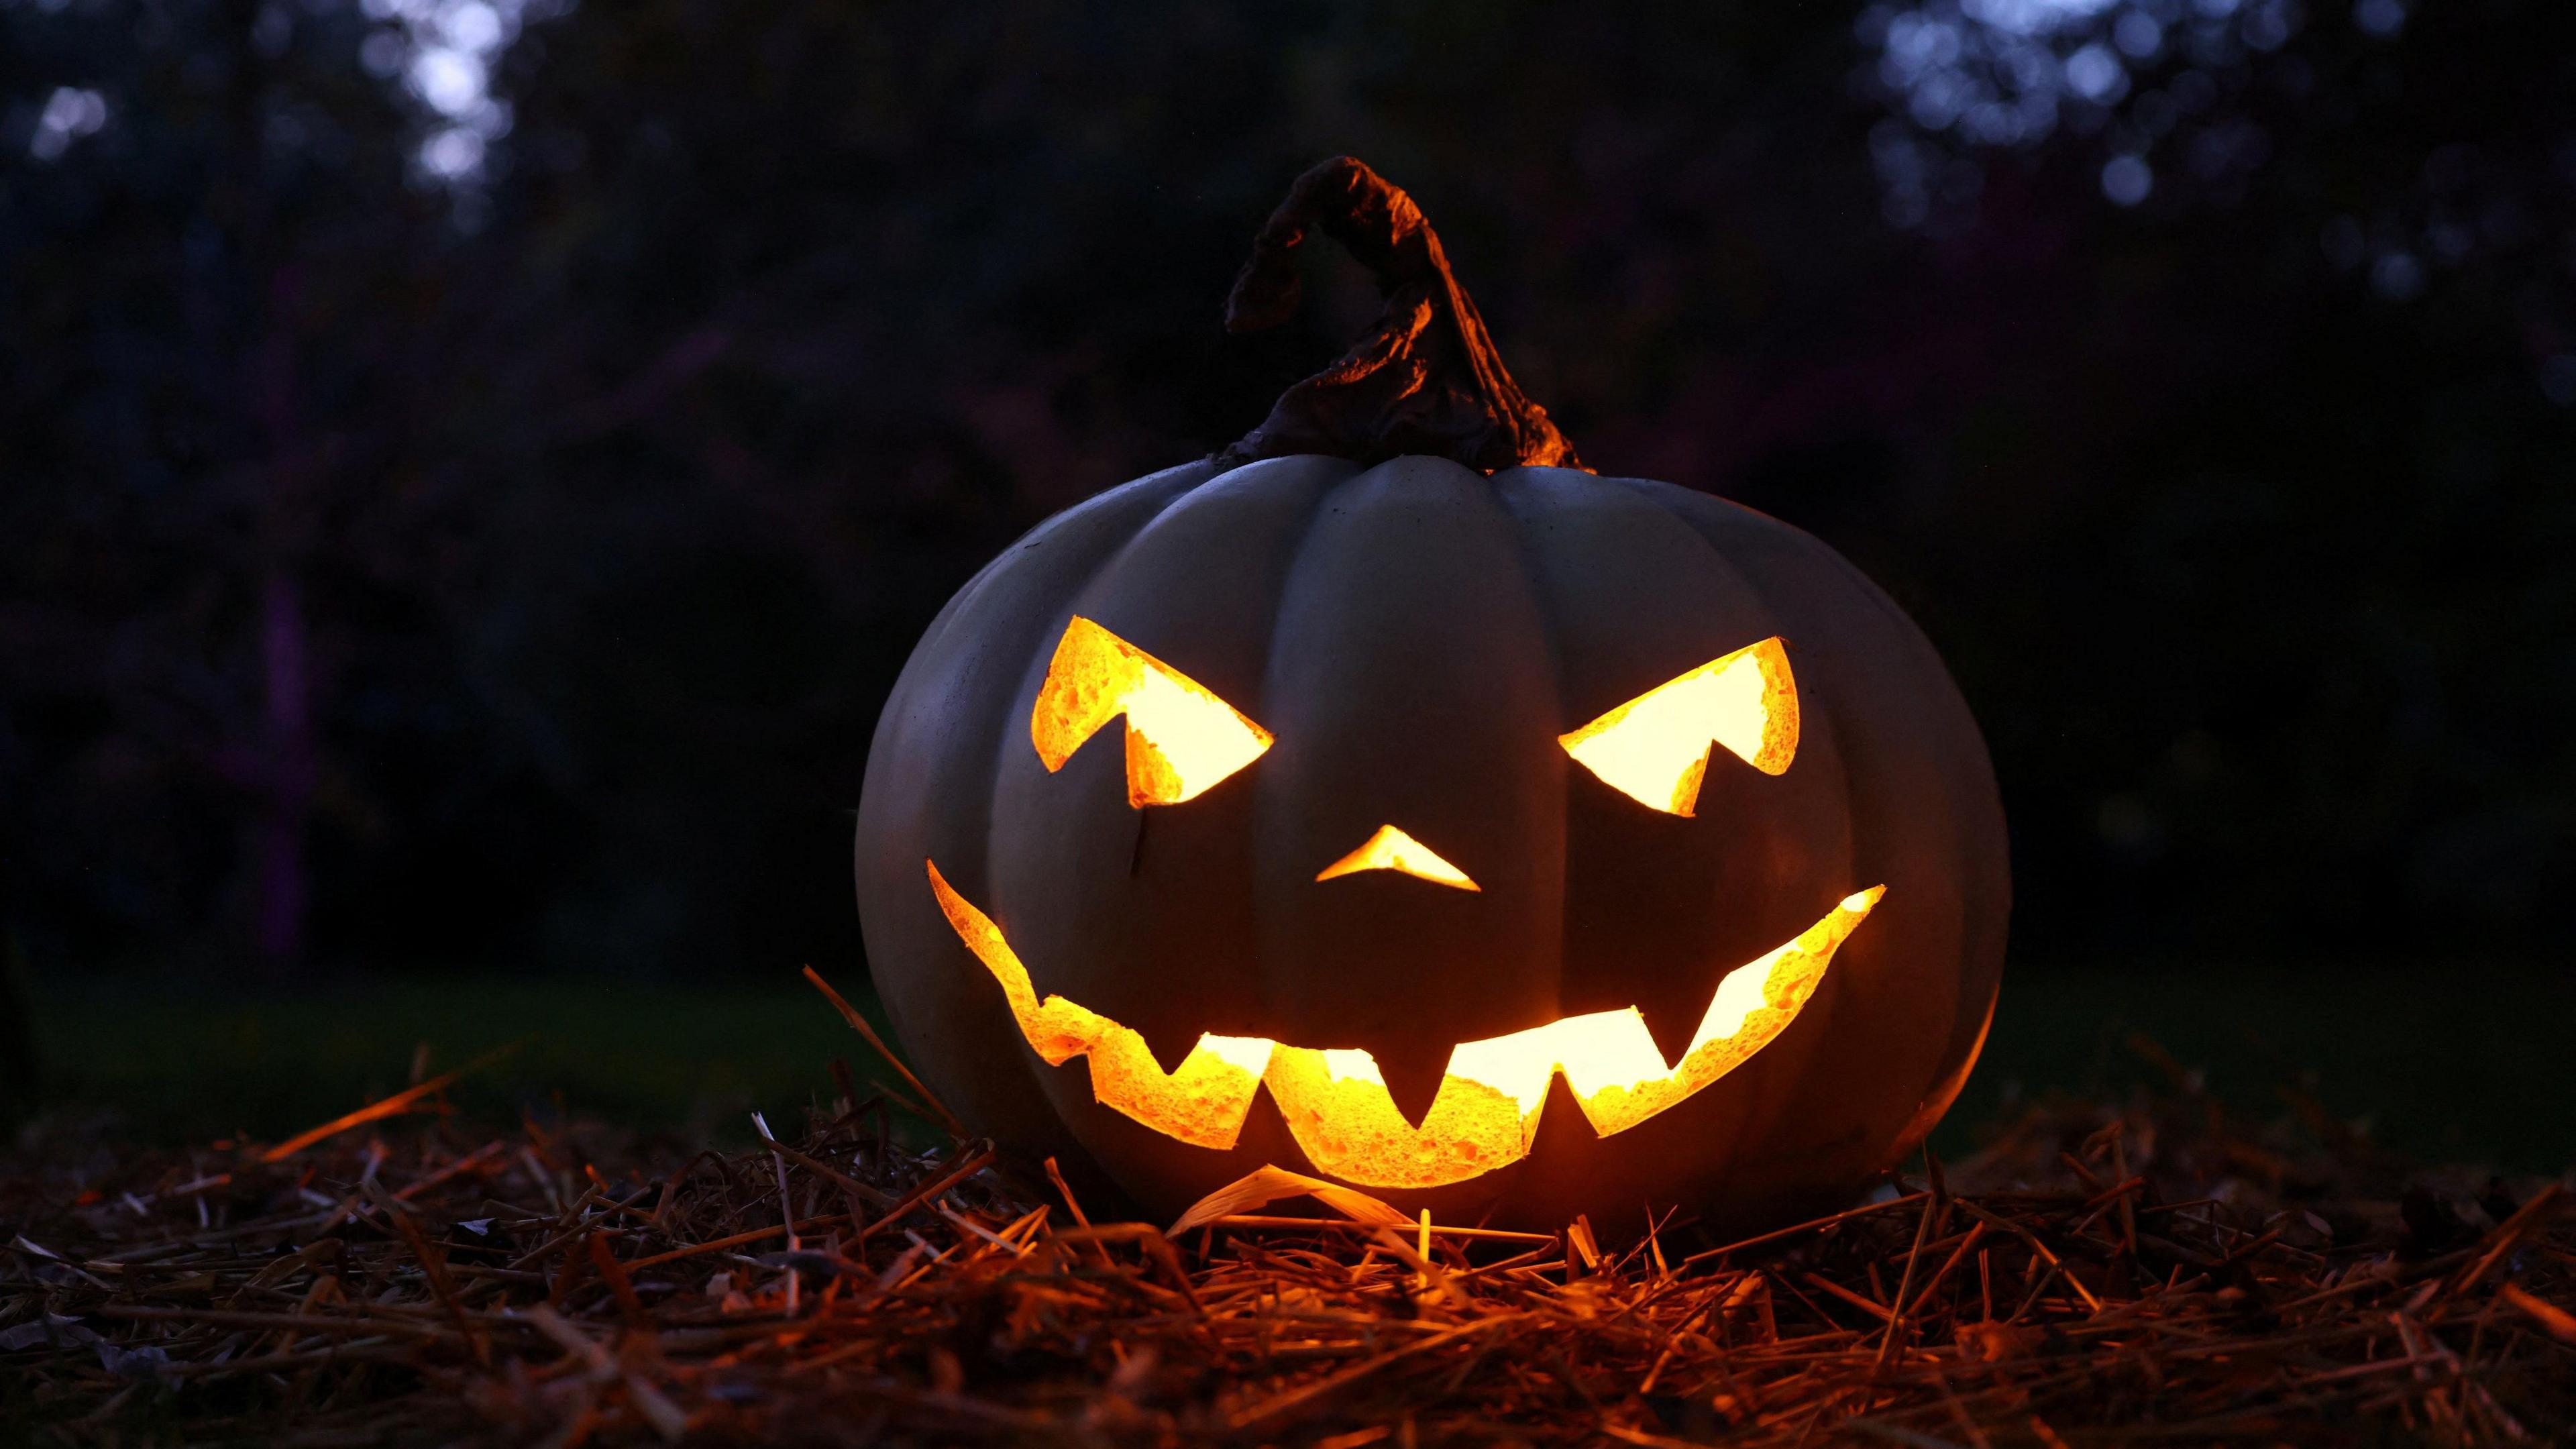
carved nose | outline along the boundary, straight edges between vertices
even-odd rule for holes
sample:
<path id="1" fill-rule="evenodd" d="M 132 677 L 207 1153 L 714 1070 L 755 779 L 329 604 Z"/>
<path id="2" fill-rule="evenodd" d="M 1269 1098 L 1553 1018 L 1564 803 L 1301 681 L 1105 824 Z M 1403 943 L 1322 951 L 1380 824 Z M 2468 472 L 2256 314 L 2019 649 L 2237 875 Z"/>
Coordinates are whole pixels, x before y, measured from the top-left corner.
<path id="1" fill-rule="evenodd" d="M 1435 883 L 1474 892 L 1481 889 L 1467 874 L 1394 825 L 1384 823 L 1361 846 L 1317 874 L 1317 882 L 1366 871 L 1393 870 Z"/>

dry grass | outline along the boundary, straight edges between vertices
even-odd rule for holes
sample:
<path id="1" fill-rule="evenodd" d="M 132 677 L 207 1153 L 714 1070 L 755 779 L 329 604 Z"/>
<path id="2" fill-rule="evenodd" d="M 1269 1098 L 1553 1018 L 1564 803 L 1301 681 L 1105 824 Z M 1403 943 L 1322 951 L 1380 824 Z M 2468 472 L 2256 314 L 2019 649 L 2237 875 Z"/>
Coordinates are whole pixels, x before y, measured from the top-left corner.
<path id="1" fill-rule="evenodd" d="M 438 1082 L 278 1146 L 231 1142 L 184 1155 L 134 1152 L 61 1121 L 31 1134 L 0 1176 L 0 1442 L 494 1443 L 1702 1444 L 2551 1443 L 2576 1435 L 2576 1220 L 2559 1185 L 2405 1171 L 2309 1108 L 2260 1129 L 2233 1121 L 2180 1077 L 2168 1100 L 2034 1106 L 1973 1159 L 1901 1178 L 1877 1202 L 1741 1243 L 1713 1243 L 1678 1215 L 1633 1245 L 1606 1252 L 1584 1224 L 1544 1237 L 1405 1223 L 1353 1193 L 1252 1202 L 1189 1229 L 1089 1221 L 1060 1185 L 965 1139 L 912 1151 L 893 1129 L 915 1086 L 862 1090 L 836 1064 L 837 1098 L 789 1137 L 740 1156 L 690 1155 L 594 1126 L 478 1134 L 440 1112 Z"/>

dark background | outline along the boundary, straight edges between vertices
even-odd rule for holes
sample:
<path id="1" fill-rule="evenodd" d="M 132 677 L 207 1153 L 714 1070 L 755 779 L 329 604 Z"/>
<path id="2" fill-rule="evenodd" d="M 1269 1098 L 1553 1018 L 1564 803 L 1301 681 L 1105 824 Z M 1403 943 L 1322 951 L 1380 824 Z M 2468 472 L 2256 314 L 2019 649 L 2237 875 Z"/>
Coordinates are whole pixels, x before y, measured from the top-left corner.
<path id="1" fill-rule="evenodd" d="M 2560 0 L 1908 0 L 1908 4 L 1290 3 L 388 0 L 0 0 L 0 919 L 11 960 L 40 983 L 140 971 L 232 987 L 457 970 L 775 981 L 804 963 L 859 974 L 846 845 L 875 712 L 919 631 L 954 588 L 1022 529 L 1104 486 L 1221 447 L 1351 334 L 1371 299 L 1344 268 L 1287 335 L 1229 340 L 1216 314 L 1253 230 L 1299 169 L 1347 150 L 1413 191 L 1520 376 L 1597 467 L 1706 487 L 1816 531 L 1893 591 L 1945 652 L 1991 741 L 2015 836 L 2017 969 L 2260 961 L 2332 984 L 2360 962 L 2433 962 L 2437 987 L 2507 961 L 2564 967 L 2576 786 L 2576 14 Z"/>

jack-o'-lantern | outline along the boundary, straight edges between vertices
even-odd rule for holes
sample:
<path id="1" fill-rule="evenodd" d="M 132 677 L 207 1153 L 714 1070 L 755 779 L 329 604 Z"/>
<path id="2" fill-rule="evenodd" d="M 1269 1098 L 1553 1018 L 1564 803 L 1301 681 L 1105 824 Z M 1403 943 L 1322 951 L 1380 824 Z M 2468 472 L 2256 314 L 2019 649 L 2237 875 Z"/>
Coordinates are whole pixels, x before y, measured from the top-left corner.
<path id="1" fill-rule="evenodd" d="M 1649 1206 L 1685 1203 L 1716 1224 L 1752 1224 L 1845 1198 L 1916 1145 L 1957 1092 L 1981 1044 L 1997 989 L 2008 895 L 2001 815 L 1981 738 L 1933 650 L 1889 599 L 1819 541 L 1763 515 L 1669 483 L 1595 476 L 1510 380 L 1431 231 L 1405 195 L 1347 158 L 1310 171 L 1265 228 L 1228 309 L 1236 329 L 1281 321 L 1296 303 L 1298 248 L 1319 227 L 1379 273 L 1389 301 L 1377 330 L 1226 453 L 1117 487 L 1042 524 L 969 583 L 929 628 L 884 710 L 866 773 L 855 866 L 875 982 L 921 1074 L 965 1120 L 1022 1149 L 1095 1165 L 1145 1207 L 1167 1213 L 1266 1164 L 1322 1176 L 1452 1220 L 1642 1227 Z"/>

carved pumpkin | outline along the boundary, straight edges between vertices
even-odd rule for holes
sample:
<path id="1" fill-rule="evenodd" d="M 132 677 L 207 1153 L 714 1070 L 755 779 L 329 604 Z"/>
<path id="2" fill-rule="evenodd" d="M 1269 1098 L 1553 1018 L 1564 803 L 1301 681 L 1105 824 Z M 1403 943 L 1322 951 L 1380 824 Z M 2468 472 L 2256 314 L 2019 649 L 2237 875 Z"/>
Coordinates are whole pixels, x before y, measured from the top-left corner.
<path id="1" fill-rule="evenodd" d="M 920 1072 L 968 1122 L 1026 1149 L 1093 1164 L 1147 1207 L 1166 1213 L 1267 1163 L 1322 1175 L 1452 1220 L 1642 1227 L 1648 1205 L 1687 1203 L 1718 1224 L 1752 1224 L 1843 1199 L 1918 1143 L 1965 1080 L 1995 1000 L 2008 896 L 2001 817 L 1982 740 L 1931 647 L 1887 598 L 1828 548 L 1790 526 L 1684 487 L 1593 475 L 1509 380 L 1429 230 L 1403 194 L 1347 159 L 1312 171 L 1265 230 L 1229 310 L 1236 327 L 1276 322 L 1295 304 L 1295 249 L 1319 225 L 1387 279 L 1387 318 L 1342 364 L 1291 391 L 1263 427 L 1222 456 L 1135 480 L 1045 522 L 965 586 L 919 644 L 879 722 L 860 811 L 856 869 L 872 973 Z"/>

